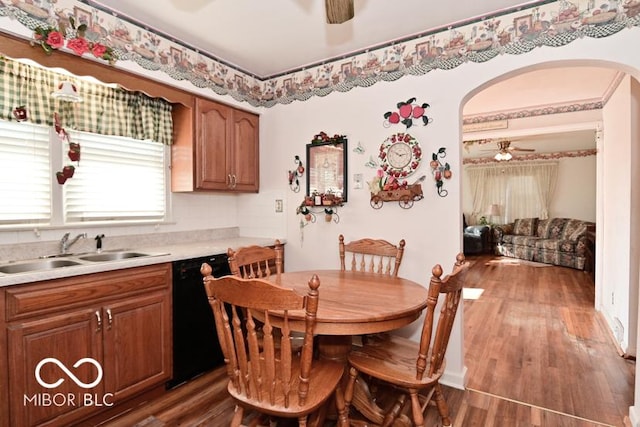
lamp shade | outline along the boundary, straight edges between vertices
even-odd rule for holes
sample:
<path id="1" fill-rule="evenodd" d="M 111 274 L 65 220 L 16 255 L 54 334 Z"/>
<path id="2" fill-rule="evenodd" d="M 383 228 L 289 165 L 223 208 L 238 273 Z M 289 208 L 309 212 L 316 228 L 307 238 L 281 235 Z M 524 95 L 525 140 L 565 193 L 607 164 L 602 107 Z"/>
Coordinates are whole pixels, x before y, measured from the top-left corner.
<path id="1" fill-rule="evenodd" d="M 499 216 L 500 214 L 500 208 L 498 204 L 492 204 L 487 208 L 486 215 L 493 216 Z"/>
<path id="2" fill-rule="evenodd" d="M 82 98 L 79 96 L 76 85 L 69 81 L 63 81 L 59 83 L 57 90 L 51 93 L 52 97 L 63 101 L 72 102 L 82 102 Z"/>

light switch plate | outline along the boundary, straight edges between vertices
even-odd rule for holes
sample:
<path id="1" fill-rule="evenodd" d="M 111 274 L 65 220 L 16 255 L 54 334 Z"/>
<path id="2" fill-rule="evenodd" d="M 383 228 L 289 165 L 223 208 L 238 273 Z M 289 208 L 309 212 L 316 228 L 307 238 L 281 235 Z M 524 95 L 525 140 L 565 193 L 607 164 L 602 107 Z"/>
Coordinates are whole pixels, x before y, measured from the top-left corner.
<path id="1" fill-rule="evenodd" d="M 275 211 L 276 213 L 280 213 L 283 212 L 283 200 L 281 199 L 276 199 L 275 202 Z"/>
<path id="2" fill-rule="evenodd" d="M 354 189 L 359 189 L 363 188 L 363 175 L 361 174 L 354 174 L 353 178 L 354 182 Z"/>

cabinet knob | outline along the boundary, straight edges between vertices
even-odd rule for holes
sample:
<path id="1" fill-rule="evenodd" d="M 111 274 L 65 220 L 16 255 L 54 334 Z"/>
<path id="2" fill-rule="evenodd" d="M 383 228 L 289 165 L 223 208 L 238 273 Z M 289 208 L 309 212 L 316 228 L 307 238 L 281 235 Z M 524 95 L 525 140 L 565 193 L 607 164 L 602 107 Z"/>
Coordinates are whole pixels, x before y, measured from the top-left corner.
<path id="1" fill-rule="evenodd" d="M 106 312 L 107 313 L 108 327 L 107 329 L 110 330 L 112 326 L 113 319 L 111 309 L 107 309 Z"/>

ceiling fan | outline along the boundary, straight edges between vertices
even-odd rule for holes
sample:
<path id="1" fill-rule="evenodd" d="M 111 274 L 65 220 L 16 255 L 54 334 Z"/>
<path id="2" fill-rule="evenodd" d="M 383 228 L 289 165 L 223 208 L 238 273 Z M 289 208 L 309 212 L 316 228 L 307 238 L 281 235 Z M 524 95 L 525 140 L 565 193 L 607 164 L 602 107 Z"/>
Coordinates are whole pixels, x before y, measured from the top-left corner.
<path id="1" fill-rule="evenodd" d="M 346 22 L 354 17 L 354 0 L 325 0 L 325 5 L 327 21 L 328 24 L 340 24 Z"/>
<path id="2" fill-rule="evenodd" d="M 496 142 L 499 151 L 495 154 L 494 159 L 498 161 L 507 161 L 512 159 L 513 157 L 511 153 L 515 151 L 522 152 L 534 152 L 535 149 L 522 148 L 511 146 L 512 141 L 506 140 L 500 140 Z M 482 150 L 485 151 L 495 151 L 493 150 Z"/>

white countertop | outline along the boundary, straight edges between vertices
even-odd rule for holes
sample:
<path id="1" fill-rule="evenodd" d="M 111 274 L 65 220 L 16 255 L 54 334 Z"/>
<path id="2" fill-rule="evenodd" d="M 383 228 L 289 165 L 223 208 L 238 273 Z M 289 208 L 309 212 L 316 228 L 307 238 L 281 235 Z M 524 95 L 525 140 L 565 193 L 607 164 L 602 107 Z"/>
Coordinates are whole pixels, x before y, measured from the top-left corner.
<path id="1" fill-rule="evenodd" d="M 152 254 L 154 256 L 148 256 L 111 261 L 97 262 L 80 260 L 72 255 L 63 258 L 81 262 L 82 264 L 37 271 L 11 274 L 0 273 L 0 287 L 81 275 L 156 264 L 202 257 L 226 253 L 229 247 L 235 249 L 245 246 L 254 245 L 269 246 L 274 244 L 275 239 L 266 238 L 234 237 L 201 242 L 172 244 L 150 247 L 121 248 L 121 249 Z"/>

